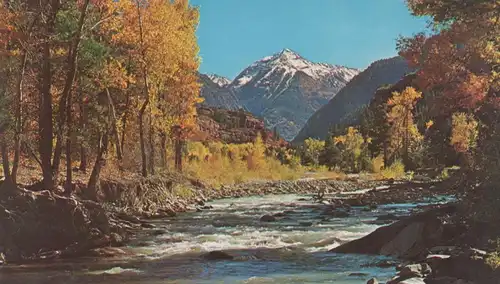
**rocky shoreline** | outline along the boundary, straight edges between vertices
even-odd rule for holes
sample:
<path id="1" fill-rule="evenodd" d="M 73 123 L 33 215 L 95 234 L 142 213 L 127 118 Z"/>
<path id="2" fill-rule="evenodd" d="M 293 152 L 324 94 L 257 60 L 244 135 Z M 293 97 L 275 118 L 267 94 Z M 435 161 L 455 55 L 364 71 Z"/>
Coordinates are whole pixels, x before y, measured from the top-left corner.
<path id="1" fill-rule="evenodd" d="M 19 263 L 59 258 L 71 258 L 83 256 L 106 256 L 113 255 L 113 250 L 105 248 L 122 246 L 132 237 L 145 228 L 155 228 L 148 220 L 175 216 L 178 213 L 194 210 L 201 211 L 210 209 L 205 204 L 208 200 L 270 194 L 310 194 L 314 196 L 320 191 L 326 192 L 325 198 L 316 200 L 337 207 L 338 199 L 331 196 L 343 192 L 356 192 L 363 188 L 366 192 L 349 196 L 342 200 L 343 206 L 370 206 L 388 201 L 396 202 L 419 201 L 445 192 L 424 184 L 394 183 L 387 185 L 387 181 L 369 181 L 356 179 L 348 180 L 311 180 L 257 182 L 223 187 L 219 189 L 210 188 L 195 180 L 159 176 L 137 181 L 103 181 L 101 185 L 103 202 L 99 203 L 82 199 L 78 196 L 65 196 L 49 191 L 35 192 L 20 188 L 8 188 L 0 185 L 0 250 L 1 262 Z"/>
<path id="2" fill-rule="evenodd" d="M 472 243 L 468 240 L 472 238 L 480 238 L 477 231 L 455 221 L 456 217 L 461 208 L 460 202 L 443 205 L 406 217 L 387 226 L 381 227 L 372 233 L 364 237 L 341 245 L 331 250 L 332 253 L 366 254 L 390 256 L 400 260 L 403 264 L 396 267 L 398 273 L 386 284 L 418 284 L 422 283 L 441 284 L 500 284 L 500 271 L 489 266 L 486 260 L 488 256 L 487 251 L 471 247 Z M 366 282 L 372 284 L 379 283 L 376 279 L 372 278 Z"/>

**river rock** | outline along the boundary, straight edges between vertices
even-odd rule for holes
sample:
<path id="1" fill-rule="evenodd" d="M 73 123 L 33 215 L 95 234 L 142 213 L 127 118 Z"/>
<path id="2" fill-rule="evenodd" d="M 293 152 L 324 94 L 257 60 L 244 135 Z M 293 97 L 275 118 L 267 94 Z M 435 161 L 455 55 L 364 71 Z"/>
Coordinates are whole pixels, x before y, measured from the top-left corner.
<path id="1" fill-rule="evenodd" d="M 375 278 L 370 278 L 372 279 L 368 280 L 366 284 L 379 284 L 378 280 Z"/>
<path id="2" fill-rule="evenodd" d="M 387 284 L 426 284 L 426 283 L 423 278 L 415 277 L 416 278 L 402 279 L 398 278 L 388 281 Z"/>
<path id="3" fill-rule="evenodd" d="M 202 256 L 202 257 L 208 260 L 233 260 L 234 258 L 235 257 L 226 252 L 222 251 L 212 251 L 203 255 Z"/>
<path id="4" fill-rule="evenodd" d="M 385 221 L 393 221 L 401 219 L 397 216 L 393 214 L 389 213 L 390 214 L 386 214 L 384 215 L 378 216 L 376 220 Z"/>
<path id="5" fill-rule="evenodd" d="M 453 255 L 448 258 L 439 260 L 437 259 L 428 263 L 432 266 L 434 279 L 442 277 L 452 277 L 457 279 L 472 280 L 476 283 L 499 283 L 497 279 L 500 279 L 500 271 L 496 270 L 492 270 L 490 266 L 486 263 L 484 258 L 485 256 L 483 251 L 475 249 L 469 249 L 458 255 Z M 435 282 L 440 284 L 439 282 Z"/>
<path id="6" fill-rule="evenodd" d="M 123 237 L 120 235 L 116 233 L 110 233 L 110 238 L 112 247 L 113 246 L 123 246 L 124 242 Z"/>
<path id="7" fill-rule="evenodd" d="M 329 209 L 325 209 L 321 214 L 321 215 L 328 216 L 336 218 L 344 218 L 349 217 L 349 213 L 343 210 L 339 210 L 331 208 L 327 208 Z"/>
<path id="8" fill-rule="evenodd" d="M 456 205 L 449 205 L 439 208 L 420 213 L 396 222 L 388 226 L 379 228 L 370 234 L 364 237 L 335 248 L 330 252 L 341 253 L 378 254 L 393 256 L 400 258 L 413 258 L 422 254 L 426 254 L 428 249 L 437 245 L 440 240 L 442 229 L 442 224 L 439 217 L 456 211 Z"/>
<path id="9" fill-rule="evenodd" d="M 381 247 L 379 253 L 383 255 L 398 257 L 400 257 L 406 254 L 412 248 L 417 244 L 422 241 L 423 237 L 423 233 L 425 226 L 425 222 L 415 222 L 410 224 L 404 228 L 391 240 L 385 244 Z"/>
<path id="10" fill-rule="evenodd" d="M 142 222 L 141 225 L 142 228 L 153 229 L 151 228 L 156 228 L 156 226 L 154 224 L 146 222 Z"/>
<path id="11" fill-rule="evenodd" d="M 457 247 L 455 246 L 437 246 L 430 249 L 429 252 L 433 254 L 446 254 L 451 253 L 457 250 Z"/>
<path id="12" fill-rule="evenodd" d="M 368 273 L 356 272 L 352 272 L 354 273 L 350 273 L 349 276 L 356 277 L 363 277 L 368 275 Z"/>
<path id="13" fill-rule="evenodd" d="M 423 264 L 414 264 L 408 265 L 402 268 L 399 273 L 399 276 L 404 277 L 410 278 L 415 277 L 423 277 L 428 275 L 433 272 L 432 271 L 431 267 L 426 263 L 421 263 Z"/>
<path id="14" fill-rule="evenodd" d="M 119 213 L 117 217 L 121 219 L 129 222 L 135 224 L 140 224 L 141 222 L 139 218 L 131 215 L 129 215 L 125 213 Z"/>
<path id="15" fill-rule="evenodd" d="M 106 247 L 102 248 L 97 248 L 90 251 L 89 256 L 100 257 L 114 257 L 122 255 L 126 255 L 127 253 L 123 250 L 119 248 L 111 247 Z"/>
<path id="16" fill-rule="evenodd" d="M 396 267 L 398 264 L 398 262 L 390 260 L 384 260 L 373 263 L 371 263 L 360 265 L 363 267 L 376 267 L 383 268 Z"/>
<path id="17" fill-rule="evenodd" d="M 366 206 L 367 204 L 362 199 L 358 198 L 349 198 L 351 199 L 347 199 L 343 200 L 343 204 L 355 207 Z"/>
<path id="18" fill-rule="evenodd" d="M 262 222 L 273 222 L 277 220 L 276 217 L 275 217 L 271 215 L 266 215 L 268 214 L 264 215 L 260 218 L 261 223 Z"/>
<path id="19" fill-rule="evenodd" d="M 166 230 L 158 229 L 151 232 L 153 233 L 150 233 L 154 236 L 157 236 L 162 235 L 167 233 L 167 231 Z"/>
<path id="20" fill-rule="evenodd" d="M 273 215 L 275 217 L 284 217 L 287 215 L 283 212 L 280 212 Z"/>
<path id="21" fill-rule="evenodd" d="M 452 277 L 444 276 L 446 277 L 440 277 L 436 278 L 426 279 L 426 284 L 474 284 L 474 283 L 469 281 Z"/>

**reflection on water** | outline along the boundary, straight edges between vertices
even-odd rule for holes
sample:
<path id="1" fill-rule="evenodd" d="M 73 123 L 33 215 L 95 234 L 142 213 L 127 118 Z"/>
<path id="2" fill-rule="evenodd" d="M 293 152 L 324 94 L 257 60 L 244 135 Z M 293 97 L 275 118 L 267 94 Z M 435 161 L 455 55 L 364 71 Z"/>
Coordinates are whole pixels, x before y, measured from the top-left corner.
<path id="1" fill-rule="evenodd" d="M 55 263 L 0 268 L 0 283 L 25 284 L 94 283 L 119 284 L 212 283 L 364 283 L 373 276 L 386 281 L 394 272 L 394 268 L 381 269 L 371 265 L 385 259 L 377 256 L 347 255 L 332 254 L 327 251 L 343 242 L 358 238 L 375 230 L 379 226 L 370 224 L 377 216 L 387 214 L 406 215 L 415 204 L 399 204 L 379 206 L 376 210 L 366 211 L 361 208 L 352 208 L 349 218 L 335 218 L 330 215 L 326 205 L 304 201 L 303 196 L 291 195 L 269 196 L 219 200 L 208 204 L 215 208 L 208 211 L 187 213 L 175 218 L 155 221 L 157 228 L 143 233 L 125 249 L 132 254 L 126 258 L 109 260 L 83 259 L 75 261 L 59 261 Z M 225 250 L 236 257 L 230 261 L 208 261 L 199 256 L 213 250 Z M 272 214 L 280 213 L 276 222 L 261 222 L 259 218 L 265 214 Z"/>

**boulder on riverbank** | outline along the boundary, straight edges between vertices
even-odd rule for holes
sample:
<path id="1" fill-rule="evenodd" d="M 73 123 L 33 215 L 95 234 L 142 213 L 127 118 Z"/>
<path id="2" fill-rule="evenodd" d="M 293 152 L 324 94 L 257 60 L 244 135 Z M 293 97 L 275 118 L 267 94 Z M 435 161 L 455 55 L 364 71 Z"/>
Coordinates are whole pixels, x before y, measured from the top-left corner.
<path id="1" fill-rule="evenodd" d="M 331 252 L 340 253 L 373 254 L 387 255 L 399 258 L 412 259 L 423 256 L 430 247 L 437 246 L 441 240 L 443 229 L 443 224 L 440 217 L 450 214 L 456 211 L 456 205 L 449 205 L 434 209 L 403 219 L 392 224 L 378 229 L 372 233 L 360 239 L 342 245 L 331 250 Z"/>
<path id="2" fill-rule="evenodd" d="M 113 245 L 121 245 L 124 241 L 126 230 L 110 217 L 100 204 L 92 201 L 81 200 L 77 198 L 61 196 L 48 191 L 34 192 L 4 184 L 0 189 L 0 254 L 5 255 L 6 262 L 18 262 L 30 260 L 75 256 L 81 255 L 95 248 Z"/>

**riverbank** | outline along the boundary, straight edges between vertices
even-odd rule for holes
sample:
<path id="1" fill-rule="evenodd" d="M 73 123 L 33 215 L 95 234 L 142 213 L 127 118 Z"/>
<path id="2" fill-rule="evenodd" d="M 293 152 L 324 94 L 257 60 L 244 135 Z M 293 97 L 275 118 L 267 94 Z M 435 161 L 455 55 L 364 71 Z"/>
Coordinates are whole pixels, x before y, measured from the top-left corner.
<path id="1" fill-rule="evenodd" d="M 370 222 L 390 213 L 401 217 L 416 209 L 419 204 L 403 204 L 381 205 L 374 209 L 353 206 L 346 216 L 331 216 L 332 204 L 314 199 L 308 194 L 282 194 L 222 199 L 207 202 L 204 206 L 211 207 L 200 212 L 186 212 L 176 216 L 147 221 L 155 228 L 140 231 L 124 247 L 113 250 L 125 252 L 110 258 L 88 257 L 1 267 L 0 281 L 13 284 L 37 283 L 41 279 L 49 279 L 52 284 L 81 283 L 128 284 L 147 284 L 170 283 L 182 284 L 251 283 L 279 283 L 283 284 L 324 283 L 353 284 L 362 283 L 373 276 L 384 281 L 389 280 L 395 271 L 394 266 L 400 263 L 388 257 L 351 254 L 347 255 L 328 253 L 329 250 L 343 243 L 365 236 L 380 226 Z M 265 215 L 274 216 L 275 220 L 261 220 Z M 376 264 L 385 263 L 385 268 Z"/>
<path id="2" fill-rule="evenodd" d="M 400 260 L 403 264 L 397 267 L 397 274 L 386 284 L 418 284 L 422 283 L 441 284 L 500 284 L 500 271 L 498 267 L 498 247 L 488 241 L 494 236 L 491 225 L 483 224 L 473 224 L 461 222 L 464 210 L 463 204 L 458 202 L 441 205 L 436 205 L 422 212 L 415 213 L 407 217 L 391 219 L 396 221 L 387 226 L 381 227 L 368 235 L 356 240 L 340 245 L 330 251 L 339 254 L 356 254 L 390 256 Z M 365 283 L 379 283 L 374 278 Z"/>
<path id="3" fill-rule="evenodd" d="M 325 198 L 341 192 L 353 192 L 362 189 L 365 193 L 349 198 L 351 205 L 367 205 L 389 200 L 394 197 L 393 201 L 410 200 L 417 201 L 443 193 L 420 185 L 409 183 L 405 186 L 399 182 L 388 185 L 386 181 L 373 181 L 357 179 L 348 180 L 312 179 L 293 181 L 280 181 L 258 182 L 222 187 L 218 189 L 211 188 L 198 181 L 175 175 L 166 175 L 137 180 L 105 180 L 101 182 L 100 202 L 85 200 L 85 188 L 80 188 L 75 196 L 63 196 L 61 192 L 51 192 L 47 191 L 35 192 L 20 188 L 2 186 L 1 195 L 1 231 L 0 238 L 2 261 L 13 263 L 99 254 L 100 247 L 121 246 L 131 237 L 144 228 L 154 227 L 148 220 L 171 217 L 181 212 L 210 210 L 205 204 L 208 200 L 271 194 L 316 194 L 320 191 L 326 192 Z M 326 203 L 331 201 L 319 200 Z"/>

